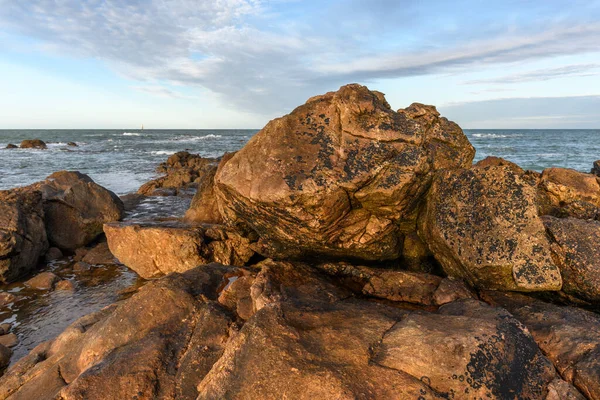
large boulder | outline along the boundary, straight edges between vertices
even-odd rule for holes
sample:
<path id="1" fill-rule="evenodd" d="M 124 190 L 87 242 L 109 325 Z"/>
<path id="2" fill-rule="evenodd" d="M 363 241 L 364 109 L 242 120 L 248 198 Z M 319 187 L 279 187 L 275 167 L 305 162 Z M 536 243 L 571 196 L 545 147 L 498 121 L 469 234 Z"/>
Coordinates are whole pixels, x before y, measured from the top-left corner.
<path id="1" fill-rule="evenodd" d="M 462 278 L 475 287 L 503 290 L 532 291 L 560 290 L 562 283 L 560 271 L 552 259 L 549 242 L 536 205 L 536 189 L 508 166 L 491 167 L 441 171 L 436 177 L 428 194 L 426 208 L 420 218 L 420 234 L 447 274 Z"/>
<path id="2" fill-rule="evenodd" d="M 61 249 L 72 251 L 88 244 L 103 232 L 103 224 L 109 222 L 120 220 L 123 215 L 123 204 L 117 195 L 97 184 L 87 175 L 72 171 L 60 171 L 52 174 L 47 179 L 31 186 L 43 193 L 46 228 L 49 241 L 55 246 Z"/>
<path id="3" fill-rule="evenodd" d="M 39 259 L 48 249 L 48 244 L 44 221 L 43 205 L 41 192 L 21 189 L 14 189 L 6 191 L 0 191 L 0 282 L 5 283 L 11 282 L 35 269 Z"/>
<path id="4" fill-rule="evenodd" d="M 400 256 L 402 245 L 401 230 L 413 231 L 417 204 L 429 185 L 432 172 L 438 169 L 470 166 L 475 152 L 459 126 L 440 116 L 434 107 L 416 104 L 397 112 L 393 111 L 381 93 L 369 91 L 366 87 L 354 84 L 309 100 L 290 114 L 270 122 L 227 162 L 220 168 L 215 177 L 215 188 L 221 213 L 228 224 L 246 225 L 258 233 L 262 240 L 262 254 L 281 258 L 315 256 L 350 257 L 368 260 L 396 259 Z"/>
<path id="5" fill-rule="evenodd" d="M 486 300 L 505 308 L 517 319 L 526 326 L 543 352 L 553 363 L 564 380 L 572 384 L 589 399 L 600 400 L 600 316 L 596 313 L 572 307 L 559 306 L 536 300 L 521 294 L 516 294 L 491 291 L 483 293 Z"/>
<path id="6" fill-rule="evenodd" d="M 232 265 L 244 265 L 254 255 L 254 251 L 250 248 L 251 241 L 224 227 L 188 224 L 175 221 L 149 222 L 136 222 L 132 221 L 109 223 L 104 225 L 104 231 L 106 235 L 110 252 L 122 263 L 133 270 L 145 279 L 155 278 L 173 272 L 183 272 L 198 266 L 214 261 Z"/>
<path id="7" fill-rule="evenodd" d="M 572 217 L 584 219 L 597 219 L 600 205 L 600 185 L 599 178 L 595 175 L 583 173 L 572 169 L 558 168 L 548 168 L 542 172 L 538 187 L 539 189 L 539 199 L 540 213 L 546 215 L 553 215 L 559 217 Z"/>
<path id="8" fill-rule="evenodd" d="M 191 188 L 195 188 L 202 179 L 206 173 L 214 172 L 216 165 L 217 159 L 211 158 L 206 158 L 184 151 L 173 154 L 169 157 L 166 162 L 161 163 L 157 168 L 157 172 L 165 175 L 148 182 L 141 186 L 138 191 L 138 194 L 149 196 L 158 195 L 162 195 L 177 194 L 186 189 Z"/>
<path id="9" fill-rule="evenodd" d="M 23 140 L 20 145 L 20 148 L 24 148 L 43 149 L 47 149 L 47 146 L 45 142 L 39 139 L 26 139 L 28 140 Z"/>
<path id="10" fill-rule="evenodd" d="M 593 302 L 600 302 L 600 222 L 593 220 L 583 220 L 572 218 L 561 219 L 549 216 L 544 216 L 543 221 L 553 242 L 552 248 L 561 271 L 563 282 L 563 292 Z"/>

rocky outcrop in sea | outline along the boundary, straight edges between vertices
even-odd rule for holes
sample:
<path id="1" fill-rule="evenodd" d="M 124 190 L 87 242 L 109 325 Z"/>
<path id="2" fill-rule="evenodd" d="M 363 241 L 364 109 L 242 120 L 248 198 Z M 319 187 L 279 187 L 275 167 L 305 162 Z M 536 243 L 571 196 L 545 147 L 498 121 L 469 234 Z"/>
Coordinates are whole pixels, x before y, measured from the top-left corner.
<path id="1" fill-rule="evenodd" d="M 348 85 L 335 92 L 312 98 L 289 114 L 270 122 L 241 150 L 213 160 L 178 152 L 159 168 L 165 174 L 123 201 L 84 175 L 73 172 L 57 172 L 41 183 L 0 193 L 0 260 L 4 283 L 31 276 L 39 267 L 38 259 L 65 260 L 77 279 L 64 279 L 62 270 L 46 271 L 29 280 L 30 290 L 56 290 L 68 280 L 76 291 L 79 279 L 117 261 L 143 278 L 112 304 L 84 316 L 10 365 L 0 379 L 0 399 L 438 399 L 600 399 L 600 254 L 600 182 L 598 176 L 555 167 L 536 173 L 492 156 L 473 165 L 474 150 L 458 125 L 439 115 L 434 107 L 418 104 L 394 112 L 381 94 L 359 85 Z M 132 206 L 148 203 L 164 204 L 165 213 L 131 213 Z M 188 208 L 174 216 L 170 199 L 188 201 L 190 190 L 197 190 Z M 9 337 L 0 347 L 0 367 L 10 364 Z M 12 305 L 9 291 L 0 300 Z"/>

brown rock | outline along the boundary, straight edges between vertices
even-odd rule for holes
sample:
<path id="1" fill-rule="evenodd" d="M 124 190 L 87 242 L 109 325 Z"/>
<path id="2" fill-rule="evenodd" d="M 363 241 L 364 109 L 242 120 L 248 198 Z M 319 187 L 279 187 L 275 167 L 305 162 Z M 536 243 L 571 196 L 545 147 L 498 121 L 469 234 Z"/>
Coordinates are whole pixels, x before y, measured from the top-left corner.
<path id="1" fill-rule="evenodd" d="M 44 214 L 42 204 L 42 197 L 41 192 L 23 189 L 15 189 L 6 191 L 0 191 L 0 282 L 5 283 L 11 282 L 32 271 L 36 268 L 39 259 L 48 248 L 48 244 L 44 222 Z"/>
<path id="2" fill-rule="evenodd" d="M 43 149 L 47 149 L 47 146 L 45 142 L 39 139 L 33 139 L 29 140 L 23 140 L 20 145 L 20 148 L 26 148 Z"/>
<path id="3" fill-rule="evenodd" d="M 489 291 L 484 293 L 486 300 L 504 307 L 516 318 L 527 327 L 542 351 L 553 363 L 564 380 L 574 385 L 587 399 L 600 399 L 600 317 L 595 313 L 572 307 L 563 307 L 547 303 L 522 295 Z"/>
<path id="4" fill-rule="evenodd" d="M 346 85 L 338 91 L 314 97 L 288 115 L 272 121 L 220 168 L 215 177 L 215 189 L 221 213 L 228 224 L 249 226 L 262 238 L 262 254 L 280 258 L 316 256 L 352 257 L 370 260 L 396 259 L 400 256 L 402 242 L 399 225 L 414 226 L 416 206 L 429 183 L 432 172 L 437 169 L 470 166 L 474 153 L 473 148 L 457 125 L 440 116 L 434 107 L 415 104 L 397 112 L 391 110 L 381 94 L 372 92 L 360 85 Z"/>
<path id="5" fill-rule="evenodd" d="M 496 167 L 497 166 L 504 166 L 508 167 L 516 174 L 520 175 L 526 173 L 523 169 L 516 164 L 512 162 L 499 157 L 492 156 L 488 156 L 473 165 L 474 168 L 483 168 L 492 166 Z"/>
<path id="6" fill-rule="evenodd" d="M 600 302 L 600 221 L 585 221 L 572 218 L 561 219 L 545 216 L 543 221 L 553 242 L 552 248 L 562 275 L 564 292 L 592 302 Z"/>
<path id="7" fill-rule="evenodd" d="M 89 264 L 98 265 L 104 265 L 115 264 L 116 262 L 115 256 L 111 253 L 107 242 L 103 241 L 104 242 L 99 243 L 91 249 L 87 251 L 85 255 L 82 259 L 82 261 Z"/>
<path id="8" fill-rule="evenodd" d="M 539 185 L 540 197 L 540 213 L 544 215 L 553 215 L 559 217 L 565 217 L 570 216 L 583 219 L 591 219 L 596 218 L 600 204 L 600 185 L 596 176 L 579 172 L 571 169 L 557 168 L 549 168 L 543 171 Z"/>
<path id="9" fill-rule="evenodd" d="M 12 328 L 12 325 L 9 323 L 2 323 L 4 324 L 0 324 L 0 334 L 5 335 L 3 334 L 8 334 Z"/>
<path id="10" fill-rule="evenodd" d="M 13 144 L 8 144 L 6 147 L 6 149 L 14 149 L 19 147 Z"/>
<path id="11" fill-rule="evenodd" d="M 50 247 L 47 252 L 46 251 L 45 258 L 46 262 L 49 262 L 57 260 L 62 258 L 63 257 L 63 253 L 62 252 L 59 248 L 55 247 Z"/>
<path id="12" fill-rule="evenodd" d="M 0 345 L 10 348 L 14 347 L 15 346 L 19 343 L 18 337 L 13 333 L 7 333 L 9 334 L 0 335 Z"/>
<path id="13" fill-rule="evenodd" d="M 213 165 L 199 180 L 198 185 L 198 189 L 194 197 L 190 206 L 185 215 L 185 221 L 190 222 L 218 224 L 223 224 L 223 219 L 219 211 L 216 196 L 214 190 L 214 177 L 217 171 L 217 167 Z M 221 165 L 230 158 L 228 157 L 223 159 Z"/>
<path id="14" fill-rule="evenodd" d="M 75 285 L 73 281 L 67 280 L 60 280 L 57 284 L 56 282 L 55 289 L 58 290 L 68 291 L 70 292 L 75 291 Z"/>
<path id="15" fill-rule="evenodd" d="M 89 264 L 82 261 L 77 261 L 73 266 L 73 272 L 80 273 L 84 273 L 89 272 L 92 268 L 93 267 Z"/>
<path id="16" fill-rule="evenodd" d="M 251 293 L 251 288 L 254 282 L 255 276 L 249 275 L 235 275 L 228 277 L 228 282 L 219 295 L 218 302 L 227 308 L 236 311 L 236 313 L 241 319 L 246 320 L 250 318 L 254 314 L 255 310 Z"/>
<path id="17" fill-rule="evenodd" d="M 71 147 L 78 147 L 77 143 L 73 142 L 68 142 L 67 145 Z"/>
<path id="18" fill-rule="evenodd" d="M 102 224 L 119 220 L 123 217 L 123 203 L 114 193 L 93 182 L 91 178 L 78 172 L 60 171 L 51 175 L 44 181 L 33 185 L 43 192 L 46 227 L 49 239 L 56 247 L 72 251 L 89 243 L 102 233 Z"/>
<path id="19" fill-rule="evenodd" d="M 464 299 L 477 299 L 477 295 L 467 286 L 465 285 L 463 281 L 452 278 L 444 278 L 440 283 L 433 295 L 433 300 L 436 305 L 441 305 Z"/>
<path id="20" fill-rule="evenodd" d="M 57 275 L 51 272 L 43 272 L 24 282 L 25 285 L 31 288 L 39 290 L 50 290 L 54 288 L 54 285 L 61 279 Z"/>
<path id="21" fill-rule="evenodd" d="M 4 291 L 0 292 L 0 307 L 4 307 L 9 304 L 13 303 L 17 298 L 18 297 L 13 294 L 8 292 Z"/>
<path id="22" fill-rule="evenodd" d="M 10 363 L 10 360 L 12 355 L 12 351 L 8 348 L 5 346 L 0 344 L 0 370 L 2 370 L 7 367 Z"/>
<path id="23" fill-rule="evenodd" d="M 415 272 L 432 272 L 433 268 L 434 268 L 431 262 L 432 255 L 427 246 L 420 238 L 416 232 L 408 232 L 404 237 L 402 252 L 402 264 L 409 270 Z"/>
<path id="24" fill-rule="evenodd" d="M 560 290 L 562 284 L 560 272 L 551 257 L 550 246 L 542 221 L 538 215 L 536 204 L 536 190 L 508 167 L 486 167 L 467 170 L 441 171 L 435 178 L 427 198 L 427 206 L 420 219 L 420 236 L 426 241 L 435 257 L 448 275 L 461 278 L 474 287 L 518 291 L 537 291 Z"/>
<path id="25" fill-rule="evenodd" d="M 167 222 L 147 222 L 143 223 L 127 222 L 106 224 L 104 228 L 111 253 L 115 255 L 120 262 L 137 272 L 142 278 L 149 279 L 173 272 L 183 272 L 198 266 L 214 261 L 230 265 L 244 265 L 255 252 L 250 248 L 251 242 L 233 231 L 229 231 L 223 227 L 194 225 L 173 221 Z"/>
<path id="26" fill-rule="evenodd" d="M 594 161 L 593 166 L 590 172 L 592 174 L 598 176 L 600 176 L 600 160 L 596 160 L 598 161 Z"/>

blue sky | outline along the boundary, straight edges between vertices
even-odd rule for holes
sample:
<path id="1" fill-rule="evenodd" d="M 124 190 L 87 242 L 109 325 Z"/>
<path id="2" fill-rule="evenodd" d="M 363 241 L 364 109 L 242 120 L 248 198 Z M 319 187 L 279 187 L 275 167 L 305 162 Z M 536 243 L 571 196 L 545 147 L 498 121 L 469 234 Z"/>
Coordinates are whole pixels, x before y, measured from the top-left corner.
<path id="1" fill-rule="evenodd" d="M 149 128 L 260 128 L 270 119 L 285 114 L 311 96 L 333 90 L 346 83 L 357 82 L 384 92 L 393 108 L 404 108 L 414 101 L 436 105 L 443 114 L 466 128 L 600 128 L 600 1 L 435 1 L 341 0 L 327 1 L 259 0 L 0 0 L 0 128 L 123 128 L 144 125 Z"/>

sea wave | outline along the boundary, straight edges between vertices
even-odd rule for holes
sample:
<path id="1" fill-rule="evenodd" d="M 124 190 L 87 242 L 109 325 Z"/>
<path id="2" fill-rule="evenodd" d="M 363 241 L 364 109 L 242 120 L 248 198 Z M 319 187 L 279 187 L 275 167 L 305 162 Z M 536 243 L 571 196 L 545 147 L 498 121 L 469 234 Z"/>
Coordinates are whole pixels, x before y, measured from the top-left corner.
<path id="1" fill-rule="evenodd" d="M 138 136 L 142 135 L 140 133 L 130 132 L 125 132 L 121 135 L 126 136 Z"/>
<path id="2" fill-rule="evenodd" d="M 471 135 L 476 138 L 509 138 L 520 137 L 523 135 L 521 134 L 511 134 L 513 135 L 506 134 L 486 133 L 475 133 Z"/>
<path id="3" fill-rule="evenodd" d="M 163 150 L 159 151 L 152 151 L 151 154 L 156 155 L 172 155 L 176 153 L 175 151 L 166 151 Z"/>

